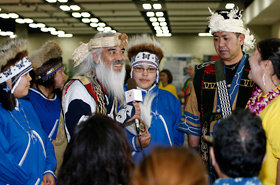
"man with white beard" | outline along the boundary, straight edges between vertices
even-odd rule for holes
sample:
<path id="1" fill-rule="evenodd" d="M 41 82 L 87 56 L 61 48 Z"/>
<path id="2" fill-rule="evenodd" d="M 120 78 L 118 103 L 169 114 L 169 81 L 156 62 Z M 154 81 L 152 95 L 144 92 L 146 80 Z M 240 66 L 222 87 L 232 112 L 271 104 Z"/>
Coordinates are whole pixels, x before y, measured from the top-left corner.
<path id="1" fill-rule="evenodd" d="M 123 84 L 125 76 L 125 62 L 126 58 L 124 54 L 127 43 L 127 35 L 125 34 L 107 32 L 98 34 L 86 44 L 82 43 L 74 52 L 73 55 L 74 65 L 76 66 L 80 65 L 79 71 L 75 77 L 69 81 L 64 87 L 62 104 L 64 113 L 64 118 L 66 126 L 68 130 L 68 141 L 69 139 L 69 134 L 71 136 L 77 123 L 81 120 L 84 115 L 89 115 L 92 113 L 98 112 L 109 116 L 114 119 L 118 103 L 121 105 L 124 103 L 124 95 Z"/>

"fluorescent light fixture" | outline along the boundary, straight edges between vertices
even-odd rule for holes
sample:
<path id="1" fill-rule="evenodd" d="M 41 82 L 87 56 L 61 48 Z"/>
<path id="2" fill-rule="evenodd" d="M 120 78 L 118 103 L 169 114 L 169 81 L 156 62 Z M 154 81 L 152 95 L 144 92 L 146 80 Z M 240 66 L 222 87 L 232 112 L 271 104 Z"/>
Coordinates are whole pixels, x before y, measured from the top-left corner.
<path id="1" fill-rule="evenodd" d="M 30 26 L 29 27 L 33 28 L 37 28 L 37 24 L 33 23 L 32 23 L 28 25 Z"/>
<path id="2" fill-rule="evenodd" d="M 153 17 L 155 15 L 154 12 L 148 12 L 145 14 L 149 17 Z"/>
<path id="3" fill-rule="evenodd" d="M 16 35 L 10 35 L 10 38 L 16 38 L 18 36 Z"/>
<path id="4" fill-rule="evenodd" d="M 111 27 L 105 27 L 104 30 L 105 31 L 107 32 L 112 30 Z"/>
<path id="5" fill-rule="evenodd" d="M 233 3 L 227 3 L 225 7 L 226 9 L 230 9 L 234 8 L 235 4 Z"/>
<path id="6" fill-rule="evenodd" d="M 168 30 L 168 27 L 166 26 L 162 26 L 162 30 Z"/>
<path id="7" fill-rule="evenodd" d="M 162 8 L 161 4 L 153 4 L 153 8 L 156 9 L 161 9 Z"/>
<path id="8" fill-rule="evenodd" d="M 42 23 L 37 23 L 37 27 L 40 28 L 44 28 L 46 25 Z"/>
<path id="9" fill-rule="evenodd" d="M 8 14 L 10 18 L 15 18 L 13 19 L 19 18 L 19 15 L 15 13 L 10 13 Z"/>
<path id="10" fill-rule="evenodd" d="M 146 3 L 141 6 L 145 9 L 151 9 L 152 8 L 151 4 Z"/>
<path id="11" fill-rule="evenodd" d="M 49 27 L 48 30 L 49 31 L 51 32 L 57 30 L 53 27 Z"/>
<path id="12" fill-rule="evenodd" d="M 159 17 L 165 16 L 164 15 L 164 13 L 162 12 L 156 12 L 156 16 Z"/>
<path id="13" fill-rule="evenodd" d="M 0 16 L 1 18 L 6 19 L 10 18 L 8 14 L 5 13 L 1 13 Z"/>
<path id="14" fill-rule="evenodd" d="M 98 27 L 98 24 L 96 23 L 90 23 L 90 26 L 93 27 Z"/>
<path id="15" fill-rule="evenodd" d="M 75 11 L 81 10 L 79 9 L 81 8 L 77 5 L 70 5 L 70 8 Z"/>
<path id="16" fill-rule="evenodd" d="M 100 21 L 96 18 L 91 18 L 90 20 L 91 22 L 95 22 L 96 23 Z"/>
<path id="17" fill-rule="evenodd" d="M 163 33 L 169 33 L 169 30 L 163 30 Z"/>
<path id="18" fill-rule="evenodd" d="M 156 31 L 158 34 L 164 32 L 161 30 L 156 30 Z"/>
<path id="19" fill-rule="evenodd" d="M 82 22 L 86 23 L 90 23 L 91 22 L 89 18 L 84 18 L 83 17 Z"/>
<path id="20" fill-rule="evenodd" d="M 33 20 L 29 18 L 25 18 L 24 21 L 26 23 L 33 23 L 34 21 Z"/>
<path id="21" fill-rule="evenodd" d="M 83 12 L 81 13 L 82 17 L 90 17 L 91 16 L 90 13 L 86 12 Z"/>
<path id="22" fill-rule="evenodd" d="M 159 26 L 155 26 L 154 29 L 157 30 L 161 30 L 161 27 Z"/>
<path id="23" fill-rule="evenodd" d="M 13 35 L 15 34 L 11 31 L 6 31 L 6 35 L 9 36 Z"/>
<path id="24" fill-rule="evenodd" d="M 111 30 L 112 33 L 116 33 L 116 30 Z"/>
<path id="25" fill-rule="evenodd" d="M 56 0 L 45 0 L 49 3 L 56 3 L 58 1 Z"/>
<path id="26" fill-rule="evenodd" d="M 169 37 L 173 35 L 170 33 L 165 33 L 167 34 L 163 33 L 161 34 L 156 34 L 157 37 Z"/>
<path id="27" fill-rule="evenodd" d="M 210 33 L 198 33 L 198 36 L 214 36 Z"/>
<path id="28" fill-rule="evenodd" d="M 58 37 L 73 37 L 73 34 L 66 34 L 60 35 L 59 33 Z"/>
<path id="29" fill-rule="evenodd" d="M 48 28 L 41 28 L 40 30 L 43 32 L 48 32 Z"/>
<path id="30" fill-rule="evenodd" d="M 65 32 L 63 31 L 57 31 L 57 33 L 61 35 L 62 33 L 64 36 Z"/>
<path id="31" fill-rule="evenodd" d="M 58 2 L 63 3 L 65 3 L 69 1 L 67 0 L 58 0 Z"/>
<path id="32" fill-rule="evenodd" d="M 53 35 L 58 35 L 58 32 L 56 31 L 51 31 L 50 33 Z"/>
<path id="33" fill-rule="evenodd" d="M 159 26 L 159 23 L 157 22 L 153 22 L 152 25 L 155 26 Z"/>
<path id="34" fill-rule="evenodd" d="M 14 21 L 20 24 L 24 24 L 26 22 L 22 19 L 17 19 Z"/>
<path id="35" fill-rule="evenodd" d="M 73 12 L 72 15 L 72 16 L 76 18 L 80 18 L 81 16 L 81 14 L 77 12 Z"/>
<path id="36" fill-rule="evenodd" d="M 61 5 L 60 8 L 61 10 L 66 11 L 70 11 L 70 7 L 66 5 Z"/>
<path id="37" fill-rule="evenodd" d="M 104 27 L 97 27 L 97 30 L 100 31 L 104 31 Z"/>
<path id="38" fill-rule="evenodd" d="M 160 22 L 160 26 L 167 26 L 167 23 L 165 22 Z"/>
<path id="39" fill-rule="evenodd" d="M 152 17 L 148 19 L 152 22 L 156 22 L 157 20 L 157 18 L 153 17 Z"/>
<path id="40" fill-rule="evenodd" d="M 102 23 L 98 23 L 98 26 L 101 27 L 105 27 L 106 25 L 107 24 L 100 22 Z"/>
<path id="41" fill-rule="evenodd" d="M 160 17 L 159 19 L 158 17 L 158 21 L 163 22 L 165 22 L 166 21 L 164 17 Z"/>

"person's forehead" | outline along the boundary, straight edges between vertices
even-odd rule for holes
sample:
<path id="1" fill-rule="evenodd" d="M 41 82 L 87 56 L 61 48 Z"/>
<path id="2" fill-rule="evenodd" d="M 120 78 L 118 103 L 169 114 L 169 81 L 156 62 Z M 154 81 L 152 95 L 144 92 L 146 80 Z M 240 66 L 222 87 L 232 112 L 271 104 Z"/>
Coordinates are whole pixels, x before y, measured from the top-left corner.
<path id="1" fill-rule="evenodd" d="M 113 50 L 124 50 L 124 48 L 119 46 L 115 46 L 113 47 L 104 47 L 103 51 L 104 50 L 106 51 Z"/>
<path id="2" fill-rule="evenodd" d="M 218 37 L 231 36 L 235 35 L 235 33 L 231 32 L 222 31 L 220 32 L 216 32 L 212 35 L 215 37 Z"/>

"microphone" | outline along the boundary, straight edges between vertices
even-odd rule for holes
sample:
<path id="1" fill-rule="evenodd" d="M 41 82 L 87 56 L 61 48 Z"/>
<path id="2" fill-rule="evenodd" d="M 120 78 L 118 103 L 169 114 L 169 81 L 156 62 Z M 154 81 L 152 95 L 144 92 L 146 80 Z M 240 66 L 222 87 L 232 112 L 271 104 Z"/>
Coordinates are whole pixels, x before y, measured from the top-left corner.
<path id="1" fill-rule="evenodd" d="M 126 103 L 133 102 L 141 102 L 143 101 L 142 94 L 141 90 L 136 89 L 137 86 L 136 83 L 135 79 L 131 78 L 130 77 L 127 81 L 128 92 L 127 90 L 125 93 L 125 95 Z M 137 135 L 139 135 L 140 128 L 139 121 L 138 119 L 135 119 L 135 123 L 136 127 Z"/>

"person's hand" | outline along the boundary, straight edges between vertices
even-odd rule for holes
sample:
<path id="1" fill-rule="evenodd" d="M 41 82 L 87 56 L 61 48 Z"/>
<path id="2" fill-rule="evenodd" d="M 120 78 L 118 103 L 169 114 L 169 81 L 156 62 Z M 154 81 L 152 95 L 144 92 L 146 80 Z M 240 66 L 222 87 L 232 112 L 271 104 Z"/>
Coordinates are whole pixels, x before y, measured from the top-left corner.
<path id="1" fill-rule="evenodd" d="M 45 174 L 43 177 L 43 181 L 45 185 L 55 185 L 55 181 L 53 175 L 49 174 Z"/>
<path id="2" fill-rule="evenodd" d="M 183 98 L 184 96 L 184 92 L 182 91 L 181 90 L 178 94 L 179 99 L 180 98 Z"/>
<path id="3" fill-rule="evenodd" d="M 144 134 L 140 136 L 142 137 L 140 137 L 143 148 L 147 147 L 150 143 L 151 139 L 151 134 L 150 133 L 146 133 Z M 137 147 L 140 147 L 139 139 L 137 136 L 136 145 L 137 143 Z"/>
<path id="4" fill-rule="evenodd" d="M 140 121 L 141 117 L 141 113 L 139 104 L 136 102 L 134 102 L 132 103 L 135 109 L 135 115 L 134 113 L 133 117 L 132 117 L 126 122 L 134 121 L 132 120 L 139 119 Z"/>

